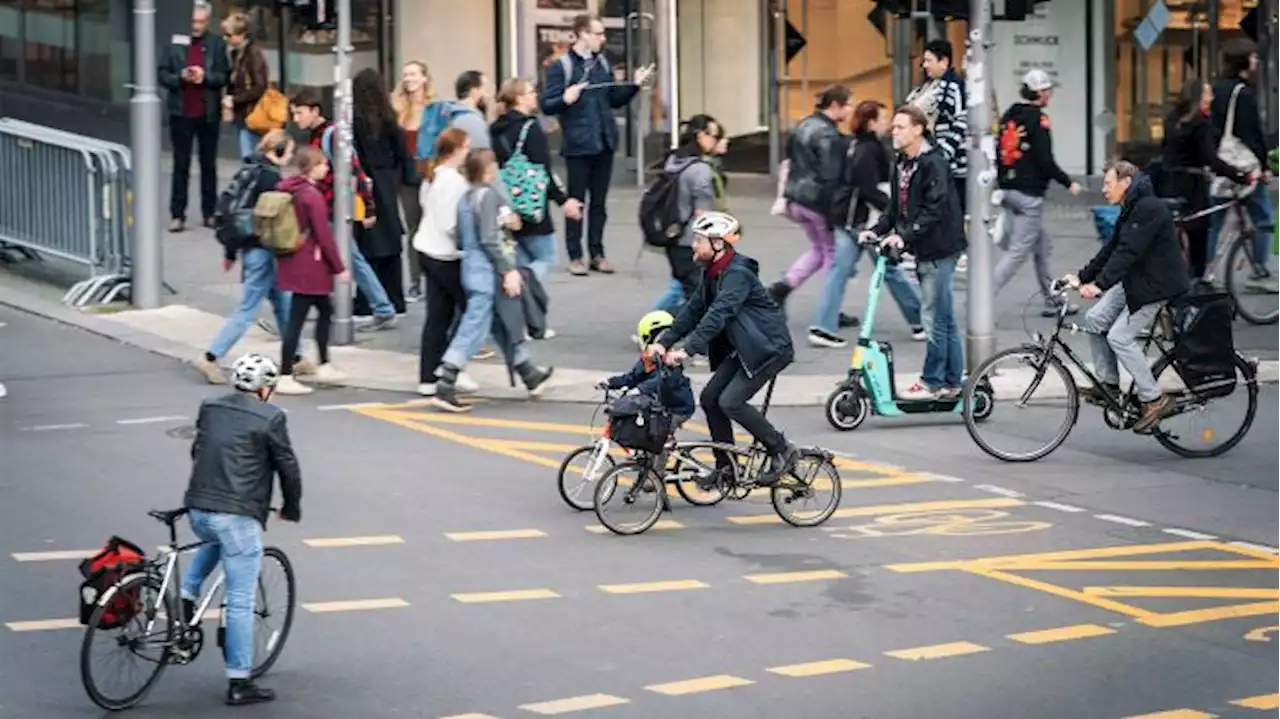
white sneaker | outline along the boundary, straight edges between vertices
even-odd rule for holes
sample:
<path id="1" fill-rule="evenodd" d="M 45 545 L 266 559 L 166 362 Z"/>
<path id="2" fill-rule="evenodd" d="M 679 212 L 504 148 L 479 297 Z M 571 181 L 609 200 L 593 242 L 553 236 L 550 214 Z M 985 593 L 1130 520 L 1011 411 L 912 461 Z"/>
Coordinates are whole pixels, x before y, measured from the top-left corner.
<path id="1" fill-rule="evenodd" d="M 289 396 L 306 395 L 314 392 L 314 389 L 300 383 L 291 375 L 281 375 L 275 389 L 276 394 Z"/>
<path id="2" fill-rule="evenodd" d="M 540 340 L 549 340 L 554 338 L 557 336 L 557 332 L 553 329 L 547 327 L 543 332 L 542 336 L 533 339 Z"/>
<path id="3" fill-rule="evenodd" d="M 417 390 L 420 395 L 426 397 L 432 397 L 436 395 L 436 383 L 420 383 Z"/>
<path id="4" fill-rule="evenodd" d="M 460 372 L 454 384 L 456 391 L 461 394 L 473 394 L 479 390 L 479 385 L 470 375 L 465 372 Z"/>
<path id="5" fill-rule="evenodd" d="M 957 262 L 956 273 L 962 273 L 967 272 L 968 262 L 967 253 L 961 255 Z"/>
<path id="6" fill-rule="evenodd" d="M 7 390 L 4 384 L 0 382 L 0 398 L 7 396 Z"/>
<path id="7" fill-rule="evenodd" d="M 911 337 L 914 341 L 921 342 L 926 341 L 928 337 L 926 330 L 922 327 L 911 327 Z"/>
<path id="8" fill-rule="evenodd" d="M 908 400 L 930 400 L 939 398 L 939 392 L 929 388 L 921 382 L 918 382 L 913 384 L 900 393 L 898 398 Z"/>
<path id="9" fill-rule="evenodd" d="M 321 384 L 339 384 L 348 380 L 348 375 L 335 368 L 331 363 L 324 363 L 317 367 L 311 377 L 312 381 Z"/>

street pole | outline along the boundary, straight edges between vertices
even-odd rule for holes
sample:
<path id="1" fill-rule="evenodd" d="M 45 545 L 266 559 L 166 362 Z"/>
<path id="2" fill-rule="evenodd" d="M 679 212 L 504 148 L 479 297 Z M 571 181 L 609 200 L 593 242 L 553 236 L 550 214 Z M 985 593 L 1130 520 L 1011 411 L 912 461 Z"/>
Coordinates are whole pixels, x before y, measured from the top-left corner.
<path id="1" fill-rule="evenodd" d="M 767 63 L 767 94 L 769 125 L 769 165 L 771 178 L 776 182 L 778 178 L 781 162 L 785 159 L 782 148 L 781 82 L 780 73 L 780 28 L 786 15 L 777 0 L 766 0 L 768 12 L 766 16 L 768 41 L 765 48 Z"/>
<path id="2" fill-rule="evenodd" d="M 995 336 L 992 244 L 988 236 L 987 219 L 990 208 L 990 189 L 994 179 L 994 169 L 991 165 L 988 150 L 993 150 L 986 86 L 993 74 L 986 66 L 986 53 L 991 30 L 992 14 L 991 0 L 971 0 L 965 72 L 968 114 L 968 148 L 967 203 L 969 208 L 968 245 L 968 319 L 966 331 L 966 358 L 968 370 L 972 371 L 995 352 Z"/>
<path id="3" fill-rule="evenodd" d="M 134 35 L 134 79 L 130 104 L 130 134 L 133 174 L 133 197 L 134 241 L 130 295 L 132 304 L 137 309 L 160 308 L 163 282 L 162 276 L 160 147 L 162 130 L 156 71 L 156 0 L 133 0 Z"/>
<path id="4" fill-rule="evenodd" d="M 1219 46 L 1219 22 L 1221 13 L 1219 0 L 1206 0 L 1208 25 L 1207 31 L 1208 43 L 1207 53 L 1209 57 L 1207 65 L 1208 69 L 1207 77 L 1216 78 L 1220 69 Z"/>
<path id="5" fill-rule="evenodd" d="M 337 20 L 337 42 L 334 50 L 336 57 L 334 102 L 336 127 L 332 152 L 334 156 L 334 233 L 343 263 L 347 270 L 347 279 L 339 279 L 335 283 L 332 342 L 336 345 L 348 345 L 354 342 L 352 276 L 353 208 L 352 141 L 351 54 L 353 50 L 351 40 L 351 0 L 338 0 L 336 4 Z"/>

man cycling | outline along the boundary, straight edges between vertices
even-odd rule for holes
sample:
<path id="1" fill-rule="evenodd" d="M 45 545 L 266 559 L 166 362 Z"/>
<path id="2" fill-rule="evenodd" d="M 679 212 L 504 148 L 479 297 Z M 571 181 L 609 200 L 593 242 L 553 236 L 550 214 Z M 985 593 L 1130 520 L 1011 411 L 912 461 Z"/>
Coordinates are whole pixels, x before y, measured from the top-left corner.
<path id="1" fill-rule="evenodd" d="M 663 356 L 672 365 L 691 355 L 707 355 L 714 373 L 699 395 L 713 442 L 730 444 L 734 443 L 733 420 L 739 424 L 767 449 L 771 461 L 756 483 L 770 487 L 794 469 L 799 453 L 749 400 L 794 360 L 794 346 L 782 312 L 758 278 L 758 262 L 735 251 L 734 246 L 740 236 L 740 222 L 724 212 L 707 212 L 692 219 L 694 259 L 704 266 L 698 291 L 691 296 L 675 321 L 650 348 L 650 353 Z M 717 452 L 717 466 L 722 471 L 733 465 L 729 454 Z"/>
<path id="2" fill-rule="evenodd" d="M 181 586 L 183 613 L 190 622 L 203 582 L 221 559 L 225 576 L 225 659 L 229 686 L 225 702 L 231 706 L 273 701 L 275 692 L 257 686 L 250 676 L 253 665 L 254 637 L 254 604 L 263 551 L 262 532 L 270 508 L 274 475 L 279 475 L 283 501 L 280 518 L 294 523 L 300 520 L 301 479 L 300 468 L 292 448 L 283 411 L 269 402 L 280 375 L 274 360 L 251 353 L 237 360 L 231 372 L 235 392 L 205 400 L 200 407 L 192 450 L 193 467 L 184 502 L 193 532 L 208 544 L 198 549 Z"/>

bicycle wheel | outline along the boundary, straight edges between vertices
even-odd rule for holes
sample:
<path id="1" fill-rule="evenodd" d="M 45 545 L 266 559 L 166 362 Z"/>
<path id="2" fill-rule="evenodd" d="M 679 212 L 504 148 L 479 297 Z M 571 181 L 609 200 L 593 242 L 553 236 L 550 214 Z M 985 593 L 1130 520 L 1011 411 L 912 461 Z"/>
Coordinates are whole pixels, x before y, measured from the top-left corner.
<path id="1" fill-rule="evenodd" d="M 678 448 L 670 454 L 667 479 L 674 482 L 678 493 L 688 503 L 695 506 L 715 506 L 727 497 L 729 485 L 722 481 L 705 488 L 699 484 L 699 479 L 705 481 L 716 469 L 716 462 L 713 450 L 708 447 L 694 447 L 687 449 Z"/>
<path id="2" fill-rule="evenodd" d="M 174 644 L 182 631 L 178 619 L 181 615 L 175 592 L 161 594 L 162 578 L 149 573 L 137 573 L 125 577 L 103 595 L 105 599 L 92 613 L 82 641 L 80 656 L 80 670 L 82 683 L 89 697 L 98 706 L 111 712 L 136 706 L 153 687 L 169 663 Z M 99 650 L 119 661 L 114 670 L 99 666 L 95 659 Z M 126 611 L 117 600 L 124 596 L 132 606 L 132 615 L 126 620 L 108 621 Z M 122 686 L 114 686 L 112 679 L 122 679 Z"/>
<path id="3" fill-rule="evenodd" d="M 1030 462 L 1047 456 L 1063 443 L 1073 428 L 1079 413 L 1078 391 L 1070 372 L 1057 357 L 1036 346 L 1028 345 L 999 352 L 981 364 L 967 379 L 962 397 L 962 410 L 966 428 L 970 436 L 981 449 L 992 457 L 1009 462 Z M 991 388 L 991 395 L 980 387 L 984 380 Z"/>
<path id="4" fill-rule="evenodd" d="M 263 552 L 262 565 L 255 598 L 254 613 L 254 657 L 256 662 L 251 672 L 251 677 L 256 679 L 266 673 L 279 658 L 290 632 L 295 613 L 297 600 L 295 575 L 290 561 L 283 551 L 275 547 L 266 547 Z"/>
<path id="5" fill-rule="evenodd" d="M 780 481 L 771 491 L 772 504 L 779 517 L 794 527 L 812 527 L 820 525 L 829 519 L 839 506 L 842 496 L 842 482 L 835 464 L 821 451 L 802 451 L 801 456 L 791 474 Z"/>
<path id="6" fill-rule="evenodd" d="M 558 490 L 563 501 L 575 510 L 584 511 L 592 509 L 595 488 L 600 478 L 609 470 L 616 466 L 616 460 L 607 452 L 608 442 L 602 439 L 592 444 L 578 448 L 565 457 L 558 471 Z"/>
<path id="7" fill-rule="evenodd" d="M 1267 325 L 1276 323 L 1280 315 L 1276 280 L 1273 274 L 1276 270 L 1270 257 L 1259 258 L 1258 263 L 1254 262 L 1252 246 L 1254 239 L 1252 231 L 1239 234 L 1234 238 L 1226 259 L 1224 286 L 1235 301 L 1239 315 L 1248 322 L 1255 325 Z M 1259 271 L 1271 265 L 1269 274 Z"/>
<path id="8" fill-rule="evenodd" d="M 1258 400 L 1258 389 L 1252 365 L 1237 353 L 1233 361 L 1236 371 L 1236 388 L 1228 395 L 1205 399 L 1189 391 L 1169 358 L 1161 357 L 1153 367 L 1153 374 L 1164 391 L 1173 393 L 1176 399 L 1176 412 L 1160 421 L 1153 433 L 1156 439 L 1162 446 L 1185 458 L 1206 458 L 1220 456 L 1238 444 L 1250 429 L 1256 415 Z M 1229 434 L 1219 428 L 1228 429 L 1235 427 Z M 1240 389 L 1246 390 L 1242 401 Z M 1240 416 L 1232 421 L 1231 416 Z"/>
<path id="9" fill-rule="evenodd" d="M 648 530 L 657 522 L 664 508 L 665 487 L 646 463 L 627 462 L 613 468 L 603 476 L 596 486 L 594 496 L 594 509 L 602 525 L 618 535 L 636 535 Z"/>

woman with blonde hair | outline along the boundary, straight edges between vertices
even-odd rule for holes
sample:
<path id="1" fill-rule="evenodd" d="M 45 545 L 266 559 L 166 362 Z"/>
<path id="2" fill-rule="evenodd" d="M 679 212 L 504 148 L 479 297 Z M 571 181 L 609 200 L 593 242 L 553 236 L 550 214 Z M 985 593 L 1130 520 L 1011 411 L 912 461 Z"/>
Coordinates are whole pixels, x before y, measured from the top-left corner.
<path id="1" fill-rule="evenodd" d="M 425 62 L 418 60 L 408 60 L 402 67 L 401 79 L 390 95 L 390 103 L 410 156 L 415 155 L 419 131 L 426 106 L 435 98 L 431 76 Z M 417 188 L 402 185 L 399 197 L 406 223 L 405 239 L 411 242 L 422 219 L 422 215 Z M 407 301 L 415 302 L 423 298 L 423 270 L 416 253 L 409 251 L 409 285 L 404 294 Z M 418 174 L 425 177 L 429 174 L 425 161 L 416 161 Z"/>
<path id="2" fill-rule="evenodd" d="M 222 101 L 224 112 L 228 114 L 236 132 L 240 158 L 245 161 L 253 155 L 260 138 L 246 126 L 245 120 L 263 96 L 269 86 L 270 76 L 265 56 L 253 41 L 249 18 L 246 14 L 238 12 L 230 15 L 222 22 L 221 29 L 227 43 L 231 71 Z"/>

